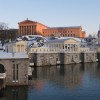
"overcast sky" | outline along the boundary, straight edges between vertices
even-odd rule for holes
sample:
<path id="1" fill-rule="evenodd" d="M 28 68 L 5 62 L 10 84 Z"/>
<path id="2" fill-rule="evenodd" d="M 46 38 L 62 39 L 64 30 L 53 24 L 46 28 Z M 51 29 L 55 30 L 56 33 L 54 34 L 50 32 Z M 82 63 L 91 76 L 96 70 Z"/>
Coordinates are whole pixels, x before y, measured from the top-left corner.
<path id="1" fill-rule="evenodd" d="M 51 27 L 58 27 L 75 26 L 79 26 L 81 25 L 83 29 L 84 30 L 88 33 L 86 34 L 93 34 L 97 32 L 99 28 L 100 22 L 100 0 L 0 0 L 0 22 L 4 22 L 7 23 L 10 28 L 18 28 L 18 22 L 25 20 L 27 18 L 34 21 L 37 21 Z"/>

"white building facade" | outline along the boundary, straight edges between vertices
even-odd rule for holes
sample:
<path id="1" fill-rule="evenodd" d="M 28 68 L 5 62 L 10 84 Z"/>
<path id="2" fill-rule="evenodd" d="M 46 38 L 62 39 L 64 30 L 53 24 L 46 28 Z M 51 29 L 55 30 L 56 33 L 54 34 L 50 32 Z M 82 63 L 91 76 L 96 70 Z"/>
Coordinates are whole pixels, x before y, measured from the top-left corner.
<path id="1" fill-rule="evenodd" d="M 80 43 L 76 40 L 72 38 L 67 38 L 69 39 L 61 39 L 49 40 L 45 42 L 44 46 L 49 48 L 51 52 L 78 52 L 79 50 Z"/>

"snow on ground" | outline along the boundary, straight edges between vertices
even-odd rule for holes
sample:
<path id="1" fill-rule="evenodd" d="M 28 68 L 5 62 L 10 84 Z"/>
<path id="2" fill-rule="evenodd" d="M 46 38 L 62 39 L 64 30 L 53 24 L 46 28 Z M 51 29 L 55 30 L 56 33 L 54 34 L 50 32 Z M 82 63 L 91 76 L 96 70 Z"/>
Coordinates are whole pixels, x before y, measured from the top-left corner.
<path id="1" fill-rule="evenodd" d="M 9 53 L 1 51 L 0 52 L 0 59 L 5 59 L 18 58 L 28 58 L 28 54 L 24 53 Z"/>
<path id="2" fill-rule="evenodd" d="M 1 42 L 0 45 L 0 49 L 2 49 L 3 48 Z"/>

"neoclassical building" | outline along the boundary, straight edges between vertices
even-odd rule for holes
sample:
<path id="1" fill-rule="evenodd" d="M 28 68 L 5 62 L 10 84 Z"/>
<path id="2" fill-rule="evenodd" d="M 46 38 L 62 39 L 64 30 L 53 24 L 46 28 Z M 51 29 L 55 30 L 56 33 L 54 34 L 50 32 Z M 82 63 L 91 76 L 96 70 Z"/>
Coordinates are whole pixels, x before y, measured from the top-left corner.
<path id="1" fill-rule="evenodd" d="M 49 40 L 45 42 L 44 47 L 48 47 L 50 50 L 48 51 L 55 52 L 72 52 L 70 53 L 75 52 L 79 52 L 80 45 L 79 41 L 78 41 L 73 38 L 67 38 L 65 39 L 61 39 Z"/>
<path id="2" fill-rule="evenodd" d="M 65 27 L 49 27 L 38 22 L 32 21 L 27 19 L 18 23 L 19 25 L 19 32 L 18 36 L 29 35 L 35 35 L 50 36 L 59 36 L 68 37 L 72 37 L 85 38 L 86 34 L 85 31 L 82 31 L 82 27 L 81 26 L 77 26 Z"/>
<path id="3" fill-rule="evenodd" d="M 73 26 L 71 27 L 52 27 L 47 29 L 43 29 L 43 35 L 45 36 L 49 36 L 53 35 L 56 36 L 69 37 L 74 37 L 81 38 L 85 38 L 86 33 L 84 32 L 86 31 L 82 31 L 82 27 L 80 26 Z"/>
<path id="4" fill-rule="evenodd" d="M 18 36 L 29 35 L 42 35 L 43 31 L 42 33 L 43 29 L 47 29 L 48 27 L 38 22 L 32 21 L 27 19 L 18 23 L 19 25 L 19 32 Z"/>

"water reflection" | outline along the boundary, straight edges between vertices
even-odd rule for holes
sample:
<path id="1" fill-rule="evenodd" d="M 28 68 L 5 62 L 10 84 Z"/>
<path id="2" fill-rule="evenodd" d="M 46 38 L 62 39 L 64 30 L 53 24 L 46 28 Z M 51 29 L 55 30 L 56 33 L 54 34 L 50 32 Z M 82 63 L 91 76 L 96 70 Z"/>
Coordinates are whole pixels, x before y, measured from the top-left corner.
<path id="1" fill-rule="evenodd" d="M 48 100 L 49 97 L 49 100 L 62 100 L 60 99 L 67 100 L 65 99 L 72 100 L 99 100 L 100 96 L 100 63 L 87 63 L 85 64 L 80 64 L 66 65 L 62 65 L 50 67 L 42 67 L 34 68 L 33 74 L 33 78 L 32 83 L 29 90 L 28 94 L 29 96 L 29 100 L 32 100 L 34 98 L 37 100 Z"/>
<path id="2" fill-rule="evenodd" d="M 34 68 L 33 75 L 33 81 L 35 78 L 37 82 L 37 80 L 43 80 L 41 79 L 48 80 L 50 82 L 51 82 L 58 85 L 62 87 L 74 88 L 81 84 L 84 70 L 85 69 L 81 67 L 84 67 L 80 64 L 73 65 L 75 64 L 71 65 L 61 65 L 50 67 L 42 67 Z"/>
<path id="3" fill-rule="evenodd" d="M 28 97 L 27 96 L 28 92 L 27 94 L 28 90 L 28 88 L 27 87 L 23 87 L 19 86 L 21 87 L 7 87 L 7 88 L 0 91 L 0 100 L 27 100 Z"/>
<path id="4" fill-rule="evenodd" d="M 87 63 L 86 64 L 82 64 L 64 65 L 52 66 L 41 67 L 37 67 L 39 68 L 34 67 L 32 79 L 33 80 L 29 81 L 30 85 L 29 87 L 21 87 L 23 86 L 17 87 L 7 87 L 4 91 L 0 91 L 0 100 L 37 100 L 67 100 L 99 100 L 100 96 L 100 63 Z"/>

